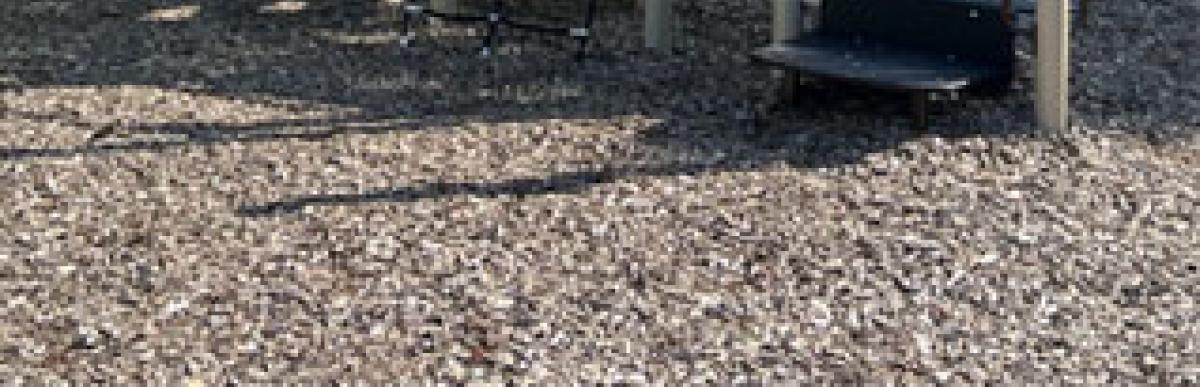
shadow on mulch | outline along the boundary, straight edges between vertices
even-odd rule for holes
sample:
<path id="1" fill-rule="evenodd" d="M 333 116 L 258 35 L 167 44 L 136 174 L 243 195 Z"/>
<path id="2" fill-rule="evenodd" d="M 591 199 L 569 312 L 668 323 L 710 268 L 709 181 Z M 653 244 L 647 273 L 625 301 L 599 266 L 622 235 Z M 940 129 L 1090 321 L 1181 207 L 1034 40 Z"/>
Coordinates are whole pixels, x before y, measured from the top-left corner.
<path id="1" fill-rule="evenodd" d="M 934 129 L 920 133 L 905 129 L 904 98 L 841 89 L 816 96 L 807 107 L 781 112 L 756 112 L 736 119 L 728 110 L 764 104 L 770 93 L 767 69 L 741 64 L 703 51 L 663 56 L 637 52 L 637 39 L 604 39 L 618 34 L 599 27 L 592 58 L 576 64 L 568 52 L 547 50 L 483 59 L 474 54 L 479 37 L 423 39 L 410 48 L 397 45 L 398 24 L 380 19 L 374 0 L 315 0 L 297 12 L 264 14 L 258 10 L 269 1 L 233 0 L 161 1 L 122 0 L 98 8 L 98 2 L 73 1 L 59 11 L 64 24 L 45 35 L 46 20 L 13 19 L 0 29 L 9 32 L 10 53 L 0 60 L 0 74 L 20 80 L 21 86 L 0 86 L 0 92 L 43 87 L 145 85 L 176 89 L 186 84 L 189 92 L 249 101 L 264 95 L 321 104 L 348 106 L 362 112 L 330 120 L 269 122 L 254 124 L 136 124 L 98 129 L 102 136 L 111 132 L 175 134 L 182 140 L 84 143 L 77 147 L 56 149 L 0 148 L 0 160 L 13 161 L 227 143 L 299 139 L 316 141 L 346 134 L 417 130 L 434 125 L 474 122 L 521 122 L 548 119 L 604 119 L 635 114 L 663 120 L 660 125 L 641 132 L 639 141 L 683 153 L 738 151 L 738 157 L 709 163 L 648 166 L 607 165 L 593 170 L 498 182 L 439 183 L 356 194 L 308 196 L 238 208 L 240 216 L 262 216 L 292 213 L 307 206 L 387 201 L 402 202 L 457 195 L 524 196 L 570 192 L 628 177 L 694 174 L 706 171 L 751 169 L 781 162 L 800 168 L 835 167 L 859 162 L 865 156 L 922 136 L 958 137 L 1028 135 L 1028 122 L 1011 122 L 1003 128 L 970 117 L 1002 109 L 1023 118 L 1031 115 L 1029 104 L 955 106 L 956 115 L 934 115 Z M 140 18 L 154 9 L 192 5 L 197 13 L 187 20 L 149 23 Z M 743 47 L 724 47 L 736 53 L 765 43 L 767 19 L 759 26 L 740 26 L 749 37 Z M 807 137 L 799 149 L 784 149 L 777 139 L 798 134 Z M 705 106 L 705 98 L 728 95 L 738 106 Z M 622 96 L 633 93 L 650 96 L 641 105 L 620 104 Z M 0 107 L 0 113 L 24 119 L 65 120 L 54 115 L 24 116 Z M 551 95 L 530 99 L 506 88 Z M 64 53 L 58 43 L 70 36 L 77 41 Z M 444 61 L 446 50 L 459 51 L 461 60 Z M 230 63 L 238 64 L 239 72 L 220 72 Z M 708 135 L 723 139 L 701 143 L 694 140 Z M 633 56 L 617 57 L 613 50 L 632 52 Z M 361 80 L 388 86 L 361 87 Z M 100 23 L 71 23 L 93 17 Z M 116 50 L 111 42 L 130 42 Z M 75 29 L 92 32 L 74 37 Z M 609 14 L 609 20 L 631 17 Z"/>
<path id="2" fill-rule="evenodd" d="M 243 205 L 235 212 L 244 218 L 298 214 L 308 207 L 386 202 L 413 202 L 458 196 L 523 198 L 531 196 L 580 193 L 592 186 L 631 178 L 694 175 L 723 171 L 749 171 L 780 163 L 799 168 L 833 168 L 858 163 L 867 155 L 896 147 L 905 142 L 921 137 L 961 138 L 979 136 L 1020 136 L 1028 127 L 1019 124 L 1004 128 L 990 128 L 985 131 L 970 129 L 977 126 L 954 126 L 955 117 L 941 116 L 936 120 L 943 125 L 922 131 L 910 129 L 905 95 L 880 94 L 870 90 L 844 87 L 836 90 L 814 90 L 809 99 L 790 106 L 778 106 L 773 113 L 745 120 L 718 118 L 697 122 L 678 119 L 665 119 L 662 123 L 639 132 L 637 141 L 684 154 L 736 154 L 736 156 L 700 162 L 671 162 L 649 165 L 638 163 L 623 165 L 609 164 L 586 170 L 551 174 L 544 177 L 485 182 L 432 183 L 349 194 L 311 195 L 264 203 Z M 802 126 L 836 118 L 859 118 L 860 127 Z M 805 139 L 798 148 L 778 139 L 800 134 Z M 944 113 L 946 105 L 935 105 L 934 114 Z M 1028 105 L 1014 108 L 1032 114 Z M 719 138 L 719 141 L 696 141 L 697 138 Z"/>

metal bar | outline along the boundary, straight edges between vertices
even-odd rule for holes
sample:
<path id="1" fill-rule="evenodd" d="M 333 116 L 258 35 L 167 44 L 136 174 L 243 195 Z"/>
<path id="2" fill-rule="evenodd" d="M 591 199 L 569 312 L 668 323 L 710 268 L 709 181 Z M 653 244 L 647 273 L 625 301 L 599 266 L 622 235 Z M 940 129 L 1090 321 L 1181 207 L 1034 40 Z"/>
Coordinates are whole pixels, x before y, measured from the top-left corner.
<path id="1" fill-rule="evenodd" d="M 919 90 L 911 92 L 910 96 L 911 100 L 911 118 L 914 129 L 920 130 L 924 130 L 928 128 L 927 99 L 926 91 Z"/>
<path id="2" fill-rule="evenodd" d="M 1087 24 L 1089 12 L 1089 4 L 1090 0 L 1080 0 L 1079 11 L 1079 16 L 1080 20 L 1079 21 L 1081 26 L 1086 26 Z"/>
<path id="3" fill-rule="evenodd" d="M 547 26 L 538 24 L 517 21 L 505 18 L 503 22 L 507 27 L 514 29 L 529 31 L 540 33 L 562 35 L 569 35 L 571 30 L 570 27 Z"/>
<path id="4" fill-rule="evenodd" d="M 772 39 L 772 45 L 782 45 L 800 38 L 815 28 L 813 21 L 813 14 L 819 5 L 819 0 L 773 0 Z M 803 76 L 798 71 L 783 69 L 775 69 L 770 72 L 774 78 L 780 82 L 777 92 L 779 93 L 779 102 L 786 105 L 794 105 L 798 100 L 804 84 L 810 83 L 810 79 Z"/>
<path id="5" fill-rule="evenodd" d="M 488 57 L 499 44 L 499 32 L 503 19 L 503 5 L 502 0 L 493 0 L 491 12 L 487 15 L 488 31 L 484 39 L 483 55 Z"/>
<path id="6" fill-rule="evenodd" d="M 585 59 L 587 52 L 587 46 L 591 37 L 591 28 L 594 21 L 596 10 L 596 0 L 589 0 L 585 16 L 584 25 L 582 28 L 583 36 L 576 36 L 578 43 L 578 50 L 576 56 L 576 61 L 582 61 Z"/>
<path id="7" fill-rule="evenodd" d="M 1036 122 L 1040 128 L 1052 130 L 1064 130 L 1068 128 L 1069 60 L 1069 0 L 1041 0 L 1037 6 L 1037 46 L 1035 100 Z"/>
<path id="8" fill-rule="evenodd" d="M 414 13 L 447 21 L 456 22 L 488 22 L 488 31 L 483 38 L 482 47 L 483 56 L 490 55 L 500 44 L 502 27 L 573 38 L 577 41 L 576 59 L 582 60 L 586 54 L 586 47 L 591 37 L 591 27 L 594 22 L 597 4 L 597 0 L 588 0 L 587 7 L 582 27 L 569 27 L 551 26 L 516 20 L 510 18 L 505 15 L 503 0 L 493 0 L 490 12 L 485 15 L 463 13 L 456 0 L 441 0 L 436 7 L 432 6 L 428 8 L 415 7 L 420 10 Z M 405 29 L 407 32 L 409 20 L 406 13 Z"/>
<path id="9" fill-rule="evenodd" d="M 645 47 L 653 49 L 666 49 L 670 47 L 672 38 L 673 23 L 672 6 L 672 0 L 644 0 L 644 16 L 645 32 L 644 30 Z"/>
<path id="10" fill-rule="evenodd" d="M 1006 23 L 1010 26 L 1014 26 L 1015 20 L 1015 12 L 1013 4 L 1013 0 L 1004 0 L 1002 4 L 1003 14 L 1003 18 Z"/>

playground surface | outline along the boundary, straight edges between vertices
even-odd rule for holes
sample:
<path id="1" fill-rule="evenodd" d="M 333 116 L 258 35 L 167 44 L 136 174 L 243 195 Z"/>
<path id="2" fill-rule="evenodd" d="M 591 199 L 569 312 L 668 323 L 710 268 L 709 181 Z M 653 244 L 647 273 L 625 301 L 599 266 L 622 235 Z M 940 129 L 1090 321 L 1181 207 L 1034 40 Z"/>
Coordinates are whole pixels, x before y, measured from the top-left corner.
<path id="1" fill-rule="evenodd" d="M 402 46 L 396 20 L 371 1 L 74 1 L 0 1 L 0 380 L 178 384 L 182 382 L 505 382 L 555 385 L 579 382 L 763 384 L 887 382 L 1020 384 L 1054 382 L 1176 384 L 1200 379 L 1200 54 L 1200 4 L 1191 0 L 1095 1 L 1088 26 L 1073 33 L 1072 130 L 1053 134 L 1033 129 L 1029 90 L 933 110 L 928 131 L 909 130 L 902 101 L 844 90 L 830 91 L 818 106 L 771 110 L 773 79 L 745 57 L 771 37 L 768 1 L 706 0 L 680 4 L 677 48 L 668 53 L 643 51 L 637 11 L 609 9 L 598 15 L 592 57 L 580 64 L 549 40 L 506 38 L 511 44 L 489 59 L 477 56 L 478 32 L 455 26 L 432 28 Z"/>

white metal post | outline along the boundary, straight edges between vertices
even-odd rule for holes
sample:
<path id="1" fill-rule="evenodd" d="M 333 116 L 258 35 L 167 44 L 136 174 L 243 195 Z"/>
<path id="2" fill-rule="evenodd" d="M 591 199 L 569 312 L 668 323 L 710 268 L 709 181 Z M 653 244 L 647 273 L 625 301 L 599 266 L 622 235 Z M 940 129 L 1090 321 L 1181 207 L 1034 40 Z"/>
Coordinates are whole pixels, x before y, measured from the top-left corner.
<path id="1" fill-rule="evenodd" d="M 776 44 L 797 38 L 801 35 L 805 28 L 802 18 L 802 14 L 805 1 L 801 0 L 774 0 L 772 32 L 772 43 Z"/>
<path id="2" fill-rule="evenodd" d="M 1064 130 L 1068 128 L 1069 75 L 1069 0 L 1039 0 L 1037 6 L 1037 52 L 1035 97 L 1036 123 L 1041 128 L 1053 130 Z"/>
<path id="3" fill-rule="evenodd" d="M 673 23 L 672 6 L 672 0 L 643 0 L 645 32 L 645 47 L 655 49 L 665 49 L 670 47 L 672 38 Z"/>

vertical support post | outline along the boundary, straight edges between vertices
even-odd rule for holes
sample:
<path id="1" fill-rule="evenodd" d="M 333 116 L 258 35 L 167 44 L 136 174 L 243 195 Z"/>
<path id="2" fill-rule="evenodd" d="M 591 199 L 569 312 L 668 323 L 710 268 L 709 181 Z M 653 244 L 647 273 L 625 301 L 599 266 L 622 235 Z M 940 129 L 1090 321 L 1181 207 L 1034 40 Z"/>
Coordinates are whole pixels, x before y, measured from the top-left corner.
<path id="1" fill-rule="evenodd" d="M 922 90 L 910 92 L 910 112 L 913 130 L 924 130 L 928 128 L 928 113 L 927 109 L 928 101 L 928 95 L 926 91 Z"/>
<path id="2" fill-rule="evenodd" d="M 487 32 L 483 42 L 482 55 L 486 57 L 491 55 L 499 46 L 500 32 L 504 10 L 502 0 L 493 0 L 489 13 L 487 15 Z"/>
<path id="3" fill-rule="evenodd" d="M 1037 52 L 1035 97 L 1036 123 L 1040 128 L 1052 130 L 1064 130 L 1068 128 L 1069 70 L 1069 0 L 1042 0 L 1037 3 Z"/>
<path id="4" fill-rule="evenodd" d="M 672 14 L 672 0 L 643 0 L 644 12 L 645 36 L 645 47 L 653 49 L 668 49 L 671 45 L 674 17 Z"/>
<path id="5" fill-rule="evenodd" d="M 590 38 L 592 25 L 593 25 L 597 9 L 597 0 L 588 0 L 586 12 L 584 18 L 583 26 L 577 29 L 571 30 L 583 32 L 580 34 L 573 34 L 577 40 L 578 44 L 578 50 L 576 54 L 576 61 L 580 62 L 584 60 L 587 53 L 587 46 Z"/>
<path id="6" fill-rule="evenodd" d="M 1079 22 L 1081 26 L 1086 26 L 1089 18 L 1089 4 L 1090 0 L 1079 0 Z"/>
<path id="7" fill-rule="evenodd" d="M 798 38 L 804 31 L 805 27 L 802 22 L 804 0 L 773 0 L 773 11 L 772 34 L 772 44 L 777 44 Z"/>
<path id="8" fill-rule="evenodd" d="M 1008 26 L 1011 28 L 1015 26 L 1015 12 L 1014 7 L 1013 0 L 1003 0 L 1002 5 L 1003 19 Z"/>
<path id="9" fill-rule="evenodd" d="M 779 45 L 800 38 L 814 27 L 808 17 L 819 4 L 819 0 L 773 0 L 772 38 L 771 45 Z M 795 71 L 778 70 L 772 70 L 773 78 L 779 80 L 780 84 L 779 92 L 781 97 L 780 102 L 790 105 L 796 103 L 800 86 L 805 82 Z"/>

